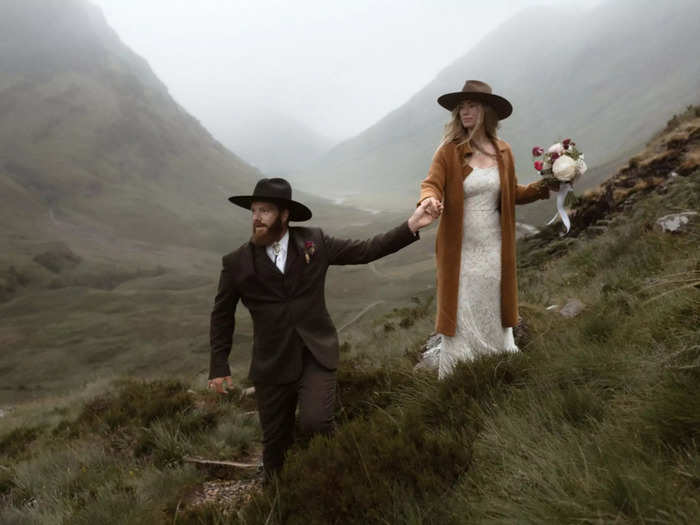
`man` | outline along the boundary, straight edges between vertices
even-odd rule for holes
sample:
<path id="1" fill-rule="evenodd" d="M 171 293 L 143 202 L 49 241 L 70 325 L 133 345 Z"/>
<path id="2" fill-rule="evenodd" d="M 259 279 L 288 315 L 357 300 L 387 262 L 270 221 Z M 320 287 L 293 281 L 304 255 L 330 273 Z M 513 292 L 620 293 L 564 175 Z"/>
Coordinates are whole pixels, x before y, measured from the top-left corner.
<path id="1" fill-rule="evenodd" d="M 306 221 L 313 215 L 306 206 L 293 200 L 291 186 L 282 178 L 260 179 L 251 196 L 234 196 L 229 199 L 232 203 L 252 211 L 252 236 L 249 242 L 224 257 L 210 328 L 211 352 L 209 387 L 223 394 L 225 384 L 232 385 L 228 361 L 235 324 L 234 314 L 239 298 L 249 310 L 253 321 L 254 338 L 249 377 L 253 381 L 263 435 L 263 465 L 268 478 L 282 467 L 286 451 L 293 442 L 296 408 L 299 403 L 301 429 L 306 433 L 330 433 L 333 424 L 338 358 L 338 335 L 326 308 L 324 289 L 328 265 L 365 264 L 401 249 L 417 239 L 419 229 L 431 223 L 440 211 L 422 203 L 406 222 L 388 232 L 364 241 L 343 240 L 330 237 L 318 228 L 288 227 L 289 221 Z"/>

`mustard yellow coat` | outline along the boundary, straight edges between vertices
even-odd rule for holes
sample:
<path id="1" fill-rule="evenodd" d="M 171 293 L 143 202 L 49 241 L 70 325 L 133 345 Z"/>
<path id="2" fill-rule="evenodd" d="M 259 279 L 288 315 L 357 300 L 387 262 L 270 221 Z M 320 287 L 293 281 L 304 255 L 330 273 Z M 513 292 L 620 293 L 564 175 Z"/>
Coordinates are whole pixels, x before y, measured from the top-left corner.
<path id="1" fill-rule="evenodd" d="M 457 147 L 455 143 L 447 143 L 440 147 L 435 154 L 427 176 L 421 183 L 420 202 L 429 196 L 444 201 L 444 210 L 440 220 L 436 242 L 437 289 L 437 308 L 436 331 L 449 336 L 455 336 L 458 299 L 458 287 L 460 270 L 464 196 L 463 183 L 473 168 L 463 166 L 462 158 L 472 152 L 468 145 Z M 514 170 L 514 160 L 510 146 L 505 141 L 497 140 L 498 164 L 500 180 L 500 219 L 502 236 L 501 263 L 501 319 L 503 327 L 516 326 L 518 319 L 518 308 L 515 248 L 515 204 L 522 204 L 549 197 L 549 189 L 542 180 L 525 186 L 518 185 Z"/>

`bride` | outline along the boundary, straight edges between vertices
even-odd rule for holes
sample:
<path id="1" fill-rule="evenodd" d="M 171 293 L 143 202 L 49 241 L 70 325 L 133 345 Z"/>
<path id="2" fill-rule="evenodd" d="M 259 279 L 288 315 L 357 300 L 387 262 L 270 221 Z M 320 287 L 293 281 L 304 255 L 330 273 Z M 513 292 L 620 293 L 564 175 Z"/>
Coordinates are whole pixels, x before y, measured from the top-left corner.
<path id="1" fill-rule="evenodd" d="M 506 99 L 493 93 L 489 84 L 470 79 L 459 92 L 445 94 L 438 98 L 438 103 L 453 114 L 446 127 L 442 142 L 435 154 L 427 176 L 421 183 L 420 203 L 428 198 L 428 207 L 437 213 L 442 212 L 436 243 L 437 281 L 437 308 L 436 331 L 443 335 L 439 361 L 439 378 L 446 377 L 460 360 L 469 360 L 481 355 L 504 351 L 518 352 L 511 328 L 517 324 L 518 314 L 515 251 L 515 204 L 522 204 L 549 197 L 549 183 L 543 180 L 527 185 L 518 185 L 514 170 L 514 158 L 509 145 L 498 138 L 496 131 L 500 120 L 507 118 L 512 112 L 512 106 Z"/>

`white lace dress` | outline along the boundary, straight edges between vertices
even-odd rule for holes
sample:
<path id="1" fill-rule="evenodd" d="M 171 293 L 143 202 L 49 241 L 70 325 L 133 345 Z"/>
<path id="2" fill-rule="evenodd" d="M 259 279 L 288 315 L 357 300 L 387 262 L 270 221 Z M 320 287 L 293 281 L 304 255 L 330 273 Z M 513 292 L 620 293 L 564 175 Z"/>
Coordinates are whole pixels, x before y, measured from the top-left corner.
<path id="1" fill-rule="evenodd" d="M 501 322 L 501 236 L 500 215 L 498 211 L 500 182 L 497 165 L 489 168 L 474 168 L 464 181 L 464 212 L 456 332 L 454 336 L 442 336 L 442 344 L 439 356 L 439 377 L 443 378 L 450 373 L 458 361 L 473 359 L 481 355 L 505 351 L 518 351 L 512 340 L 512 329 L 503 328 Z"/>

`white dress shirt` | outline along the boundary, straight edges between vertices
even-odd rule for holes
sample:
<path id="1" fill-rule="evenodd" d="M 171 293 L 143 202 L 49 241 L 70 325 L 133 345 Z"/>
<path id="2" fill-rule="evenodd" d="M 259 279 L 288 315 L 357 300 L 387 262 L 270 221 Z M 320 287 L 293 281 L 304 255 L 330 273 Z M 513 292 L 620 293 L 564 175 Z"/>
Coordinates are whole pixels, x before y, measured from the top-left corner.
<path id="1" fill-rule="evenodd" d="M 266 252 L 269 257 L 276 265 L 280 272 L 284 273 L 284 270 L 287 257 L 289 237 L 289 230 L 287 230 L 282 238 L 278 241 L 280 248 L 279 254 L 275 257 L 274 247 L 273 249 L 274 243 L 266 247 Z"/>

